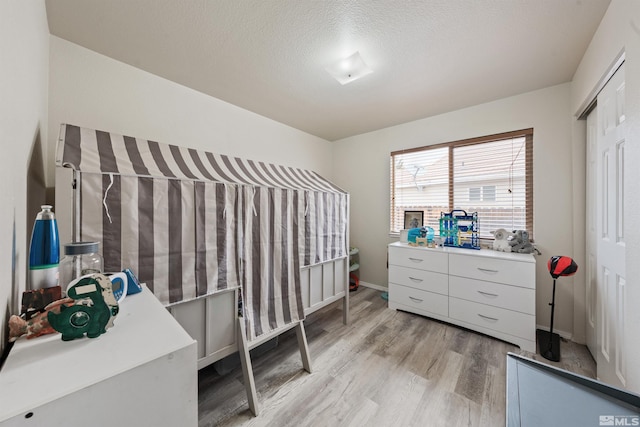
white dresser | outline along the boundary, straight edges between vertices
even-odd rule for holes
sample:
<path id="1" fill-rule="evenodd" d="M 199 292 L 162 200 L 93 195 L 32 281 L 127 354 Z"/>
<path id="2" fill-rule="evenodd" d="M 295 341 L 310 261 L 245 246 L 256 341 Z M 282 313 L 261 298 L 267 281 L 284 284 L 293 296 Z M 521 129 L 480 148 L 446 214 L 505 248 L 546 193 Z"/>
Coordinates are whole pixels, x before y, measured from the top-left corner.
<path id="1" fill-rule="evenodd" d="M 0 426 L 44 426 L 51 427 L 85 425 L 95 427 L 128 426 L 198 426 L 196 343 L 180 326 L 149 290 L 145 287 L 142 293 L 127 296 L 121 305 L 113 327 L 96 339 L 84 338 L 64 342 L 58 333 L 27 340 L 22 338 L 16 342 L 0 372 Z"/>
<path id="2" fill-rule="evenodd" d="M 397 242 L 389 245 L 389 308 L 407 311 L 441 320 L 489 335 L 517 345 L 524 350 L 536 353 L 535 289 L 535 257 L 530 254 L 507 253 L 490 250 L 478 250 L 454 248 L 436 248 L 414 247 L 404 243 Z"/>

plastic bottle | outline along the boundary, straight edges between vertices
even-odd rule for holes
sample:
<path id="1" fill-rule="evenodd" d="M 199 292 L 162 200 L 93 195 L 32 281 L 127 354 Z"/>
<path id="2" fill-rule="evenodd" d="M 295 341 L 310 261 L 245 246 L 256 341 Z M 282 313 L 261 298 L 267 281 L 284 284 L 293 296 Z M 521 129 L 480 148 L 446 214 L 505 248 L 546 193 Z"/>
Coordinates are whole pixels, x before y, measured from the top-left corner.
<path id="1" fill-rule="evenodd" d="M 37 215 L 33 228 L 31 237 L 29 257 L 29 277 L 30 289 L 34 290 L 44 288 L 52 287 L 58 285 L 59 266 L 59 240 L 57 223 L 51 205 L 41 205 L 41 211 Z"/>

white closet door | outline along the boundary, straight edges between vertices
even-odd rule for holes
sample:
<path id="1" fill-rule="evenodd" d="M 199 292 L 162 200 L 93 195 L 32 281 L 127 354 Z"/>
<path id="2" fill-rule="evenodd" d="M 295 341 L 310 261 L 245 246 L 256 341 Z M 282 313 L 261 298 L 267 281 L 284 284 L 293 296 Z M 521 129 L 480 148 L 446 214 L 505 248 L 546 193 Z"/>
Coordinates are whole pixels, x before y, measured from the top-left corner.
<path id="1" fill-rule="evenodd" d="M 587 268 L 585 269 L 586 291 L 586 344 L 592 356 L 596 361 L 598 351 L 597 340 L 597 270 L 596 263 L 597 245 L 596 220 L 597 206 L 596 202 L 597 188 L 596 184 L 597 170 L 596 166 L 597 154 L 597 137 L 598 109 L 596 105 L 587 118 L 586 177 L 586 254 Z"/>
<path id="2" fill-rule="evenodd" d="M 599 94 L 597 99 L 598 111 L 597 117 L 598 131 L 596 150 L 596 257 L 595 268 L 598 306 L 597 315 L 597 353 L 596 358 L 598 379 L 620 387 L 625 387 L 626 364 L 623 336 L 625 313 L 625 243 L 624 204 L 625 102 L 624 94 L 625 88 L 624 63 Z"/>

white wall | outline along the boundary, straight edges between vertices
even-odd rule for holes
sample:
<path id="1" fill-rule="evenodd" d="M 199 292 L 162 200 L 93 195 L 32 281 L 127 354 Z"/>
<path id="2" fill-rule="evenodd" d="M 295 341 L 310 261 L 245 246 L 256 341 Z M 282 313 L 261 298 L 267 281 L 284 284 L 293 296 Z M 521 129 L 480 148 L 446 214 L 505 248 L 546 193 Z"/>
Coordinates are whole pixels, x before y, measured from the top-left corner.
<path id="1" fill-rule="evenodd" d="M 570 83 L 560 85 L 480 105 L 337 141 L 334 147 L 334 179 L 337 184 L 351 193 L 351 245 L 360 247 L 361 280 L 380 286 L 387 287 L 387 244 L 397 239 L 389 236 L 389 202 L 390 198 L 389 161 L 390 151 L 452 141 L 527 128 L 534 128 L 534 230 L 536 244 L 543 254 L 537 257 L 537 323 L 543 325 L 549 325 L 552 280 L 546 268 L 546 262 L 551 255 L 574 255 L 572 222 L 574 215 L 584 215 L 583 210 L 574 211 L 572 199 L 572 123 L 570 105 Z M 572 278 L 564 278 L 556 293 L 556 314 L 553 328 L 571 334 L 573 327 Z"/>
<path id="2" fill-rule="evenodd" d="M 9 314 L 18 314 L 20 295 L 25 290 L 28 253 L 28 241 L 38 205 L 45 203 L 44 182 L 44 171 L 42 147 L 46 140 L 47 128 L 48 37 L 49 33 L 44 0 L 2 0 L 0 5 L 0 144 L 2 151 L 0 159 L 0 240 L 0 347 L 4 348 L 6 323 Z"/>
<path id="3" fill-rule="evenodd" d="M 331 176 L 331 145 L 327 141 L 282 124 L 99 54 L 51 35 L 49 126 L 50 133 L 49 166 L 53 167 L 55 143 L 61 123 L 68 123 L 176 145 L 206 150 L 251 159 L 312 169 L 327 177 Z M 55 174 L 49 169 L 47 176 L 51 180 Z"/>
<path id="4" fill-rule="evenodd" d="M 625 187 L 625 213 L 626 271 L 625 328 L 624 339 L 627 364 L 627 388 L 640 393 L 640 362 L 636 361 L 640 350 L 640 291 L 640 230 L 635 222 L 636 219 L 640 221 L 640 194 L 636 183 L 640 182 L 640 169 L 638 165 L 640 161 L 640 2 L 633 0 L 613 0 L 598 29 L 574 76 L 571 101 L 572 112 L 576 112 L 588 99 L 619 53 L 624 50 L 626 59 L 626 111 L 627 137 L 625 147 L 625 181 L 630 184 Z M 578 135 L 573 145 L 579 144 L 581 139 Z"/>
<path id="5" fill-rule="evenodd" d="M 53 183 L 55 175 L 55 150 L 61 122 L 187 147 L 278 164 L 288 165 L 313 170 L 330 179 L 332 174 L 332 145 L 324 140 L 128 65 L 51 35 L 49 97 L 49 136 L 47 170 L 48 183 Z M 61 240 L 70 241 L 68 226 L 66 222 L 60 224 Z M 58 206 L 60 213 L 68 206 Z"/>

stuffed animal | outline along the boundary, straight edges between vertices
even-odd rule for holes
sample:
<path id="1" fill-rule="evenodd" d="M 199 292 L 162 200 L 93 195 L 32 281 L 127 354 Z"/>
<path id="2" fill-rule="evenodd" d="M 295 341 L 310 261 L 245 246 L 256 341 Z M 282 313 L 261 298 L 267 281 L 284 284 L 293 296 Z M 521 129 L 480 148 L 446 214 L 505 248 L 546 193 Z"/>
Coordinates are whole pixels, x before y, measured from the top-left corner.
<path id="1" fill-rule="evenodd" d="M 67 341 L 86 336 L 90 338 L 95 338 L 106 332 L 107 328 L 113 326 L 113 319 L 119 311 L 118 303 L 113 295 L 111 280 L 103 274 L 96 273 L 82 277 L 67 290 L 68 297 L 72 298 L 75 303 L 71 306 L 62 305 L 58 313 L 49 312 L 47 318 L 51 327 L 62 334 L 62 340 Z"/>
<path id="2" fill-rule="evenodd" d="M 509 235 L 508 242 L 509 244 L 512 252 L 516 252 L 523 247 L 523 243 L 522 232 L 525 230 L 513 230 L 513 231 L 510 237 Z"/>
<path id="3" fill-rule="evenodd" d="M 491 232 L 494 236 L 493 246 L 493 250 L 505 252 L 511 252 L 512 249 L 508 239 L 512 234 L 505 229 L 501 228 Z"/>
<path id="4" fill-rule="evenodd" d="M 23 335 L 30 339 L 47 334 L 56 333 L 55 329 L 49 324 L 48 317 L 48 313 L 60 313 L 61 307 L 65 306 L 67 307 L 73 305 L 73 299 L 69 298 L 64 298 L 52 302 L 42 309 L 42 311 L 28 318 L 23 318 L 13 314 L 9 319 L 9 342 L 13 342 Z"/>
<path id="5" fill-rule="evenodd" d="M 528 231 L 524 230 L 514 230 L 512 236 L 509 240 L 509 244 L 511 247 L 511 252 L 526 253 L 536 253 L 539 255 L 541 254 L 539 250 L 531 243 L 529 239 L 529 235 Z"/>

